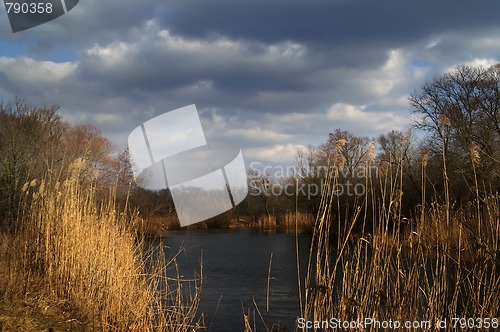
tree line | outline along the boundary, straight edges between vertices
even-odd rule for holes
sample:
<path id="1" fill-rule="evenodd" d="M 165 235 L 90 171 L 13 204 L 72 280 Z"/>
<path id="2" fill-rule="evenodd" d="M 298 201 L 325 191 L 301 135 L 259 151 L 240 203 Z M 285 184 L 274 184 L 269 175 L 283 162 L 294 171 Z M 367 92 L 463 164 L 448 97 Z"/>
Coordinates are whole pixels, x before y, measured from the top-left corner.
<path id="1" fill-rule="evenodd" d="M 403 189 L 400 210 L 402 214 L 410 217 L 416 213 L 416 208 L 434 201 L 443 202 L 451 206 L 465 206 L 480 196 L 498 193 L 500 186 L 500 64 L 488 68 L 461 66 L 430 81 L 409 96 L 409 102 L 414 118 L 411 129 L 404 132 L 394 130 L 374 138 L 356 135 L 348 131 L 337 129 L 331 132 L 324 143 L 298 152 L 293 173 L 278 178 L 255 170 L 249 169 L 249 194 L 245 201 L 233 210 L 209 221 L 209 225 L 224 226 L 232 219 L 247 216 L 254 218 L 264 215 L 282 216 L 288 211 L 296 210 L 301 212 L 315 214 L 318 209 L 324 182 L 329 172 L 334 171 L 339 180 L 336 191 L 350 189 L 359 191 L 351 195 L 343 192 L 333 213 L 341 215 L 364 200 L 364 213 L 370 214 L 371 202 L 366 201 L 369 189 L 377 193 L 369 199 L 385 200 L 382 187 L 399 183 Z M 168 190 L 153 192 L 141 188 L 133 181 L 133 164 L 127 149 L 116 155 L 112 154 L 112 143 L 91 125 L 71 125 L 64 121 L 56 106 L 34 106 L 18 98 L 14 103 L 0 103 L 0 221 L 5 225 L 12 225 L 18 211 L 22 187 L 34 179 L 42 179 L 48 175 L 63 178 L 72 162 L 79 158 L 85 161 L 82 178 L 97 177 L 103 196 L 110 190 L 117 190 L 118 203 L 138 210 L 145 217 L 153 216 L 158 217 L 175 216 L 175 209 Z"/>
<path id="2" fill-rule="evenodd" d="M 11 224 L 16 218 L 23 186 L 32 181 L 41 181 L 47 176 L 63 178 L 68 166 L 76 159 L 80 158 L 89 161 L 81 172 L 90 174 L 99 171 L 101 183 L 110 183 L 116 166 L 111 154 L 112 145 L 109 140 L 102 136 L 98 129 L 90 125 L 69 125 L 58 112 L 59 106 L 34 106 L 21 99 L 16 99 L 15 103 L 0 103 L 0 222 Z"/>

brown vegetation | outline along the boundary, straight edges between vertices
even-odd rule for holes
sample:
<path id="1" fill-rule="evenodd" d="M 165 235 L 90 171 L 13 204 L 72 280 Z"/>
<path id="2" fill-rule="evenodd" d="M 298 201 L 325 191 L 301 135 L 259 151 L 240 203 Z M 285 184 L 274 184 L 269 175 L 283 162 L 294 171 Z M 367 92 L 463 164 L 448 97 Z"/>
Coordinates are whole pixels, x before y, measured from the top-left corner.
<path id="1" fill-rule="evenodd" d="M 415 328 L 414 330 L 435 330 L 437 321 L 448 319 L 447 330 L 457 330 L 451 324 L 451 318 L 498 318 L 500 311 L 500 285 L 497 280 L 500 270 L 500 197 L 497 193 L 478 198 L 481 203 L 479 210 L 464 207 L 451 210 L 446 204 L 433 203 L 414 221 L 406 225 L 400 212 L 393 213 L 402 200 L 398 192 L 404 189 L 398 184 L 387 193 L 388 199 L 378 203 L 375 210 L 378 217 L 368 220 L 360 214 L 361 205 L 353 209 L 349 217 L 344 220 L 333 220 L 330 208 L 338 203 L 338 197 L 324 193 L 313 238 L 309 267 L 307 272 L 302 317 L 315 321 L 325 321 L 333 317 L 346 321 L 363 321 L 366 317 L 380 321 L 419 322 L 430 321 L 432 326 Z M 354 224 L 362 222 L 372 224 L 373 233 L 366 233 L 352 241 Z M 338 223 L 344 223 L 342 230 L 336 238 L 332 238 L 332 228 Z M 377 325 L 371 325 L 359 330 L 378 330 Z M 477 326 L 467 326 L 462 330 L 476 330 Z M 396 218 L 397 227 L 391 226 L 391 218 Z M 330 177 L 329 184 L 335 183 L 337 177 Z"/>
<path id="2" fill-rule="evenodd" d="M 134 216 L 118 210 L 112 193 L 105 199 L 98 199 L 95 172 L 93 180 L 80 170 L 87 168 L 84 159 L 77 159 L 70 167 L 68 177 L 62 181 L 49 175 L 40 181 L 34 180 L 25 183 L 22 189 L 21 212 L 17 231 L 3 234 L 1 258 L 4 267 L 1 272 L 0 291 L 5 302 L 22 300 L 26 303 L 48 303 L 47 308 L 55 304 L 74 314 L 72 319 L 84 325 L 87 330 L 112 331 L 191 331 L 200 325 L 202 321 L 195 321 L 199 293 L 198 288 L 187 291 L 188 287 L 181 287 L 185 282 L 177 275 L 175 267 L 175 256 L 169 262 L 159 246 L 154 252 L 146 253 L 143 238 L 137 236 L 133 226 L 138 221 Z"/>

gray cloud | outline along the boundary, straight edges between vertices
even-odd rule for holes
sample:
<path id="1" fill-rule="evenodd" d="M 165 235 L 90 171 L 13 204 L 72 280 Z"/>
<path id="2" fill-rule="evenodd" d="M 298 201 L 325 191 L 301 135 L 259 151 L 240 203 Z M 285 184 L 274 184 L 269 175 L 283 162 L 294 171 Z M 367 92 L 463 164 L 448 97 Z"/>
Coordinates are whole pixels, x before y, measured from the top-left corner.
<path id="1" fill-rule="evenodd" d="M 498 4 L 494 1 L 481 1 L 473 4 L 468 1 L 414 1 L 384 0 L 380 1 L 364 0 L 347 1 L 343 0 L 330 1 L 320 0 L 280 0 L 276 1 L 256 0 L 247 0 L 230 2 L 223 0 L 200 1 L 192 0 L 173 0 L 160 14 L 163 24 L 177 34 L 200 38 L 204 38 L 219 34 L 236 39 L 256 40 L 271 43 L 275 43 L 284 40 L 290 40 L 310 45 L 314 48 L 327 49 L 364 44 L 369 45 L 380 43 L 388 47 L 404 45 L 425 37 L 432 33 L 446 32 L 450 30 L 463 31 L 497 25 L 498 13 L 494 10 L 484 10 L 488 8 L 497 8 Z"/>
<path id="2" fill-rule="evenodd" d="M 128 132 L 147 119 L 176 108 L 196 103 L 210 135 L 237 141 L 250 150 L 250 155 L 271 158 L 274 152 L 283 160 L 295 146 L 320 143 L 326 139 L 328 132 L 340 127 L 362 135 L 375 136 L 387 130 L 404 128 L 410 122 L 406 96 L 427 81 L 456 65 L 464 63 L 488 65 L 500 61 L 500 24 L 498 20 L 499 2 L 485 0 L 473 4 L 465 1 L 433 1 L 313 0 L 243 0 L 239 1 L 207 0 L 138 1 L 110 0 L 106 1 L 88 0 L 81 2 L 74 10 L 49 24 L 22 34 L 0 33 L 1 43 L 19 48 L 25 57 L 8 57 L 0 50 L 0 99 L 7 100 L 21 95 L 34 103 L 47 104 L 58 103 L 69 121 L 93 123 L 120 145 L 125 142 Z M 56 59 L 64 52 L 70 54 L 69 61 L 63 63 Z"/>

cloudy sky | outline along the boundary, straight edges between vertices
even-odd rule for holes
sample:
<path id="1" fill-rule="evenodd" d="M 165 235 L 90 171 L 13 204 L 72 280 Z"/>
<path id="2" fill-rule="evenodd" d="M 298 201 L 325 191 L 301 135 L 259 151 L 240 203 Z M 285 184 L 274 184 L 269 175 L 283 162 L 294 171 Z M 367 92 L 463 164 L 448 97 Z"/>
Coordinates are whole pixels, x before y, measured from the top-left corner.
<path id="1" fill-rule="evenodd" d="M 247 163 L 253 160 L 275 164 L 291 164 L 298 148 L 310 144 L 316 145 L 325 141 L 329 132 L 341 128 L 361 135 L 374 137 L 393 129 L 402 130 L 409 126 L 412 117 L 406 97 L 426 82 L 460 64 L 488 66 L 500 62 L 500 1 L 480 1 L 332 0 L 82 0 L 73 10 L 51 22 L 23 32 L 12 33 L 5 10 L 0 13 L 0 100 L 7 102 L 19 96 L 36 105 L 59 104 L 66 120 L 72 123 L 90 123 L 96 126 L 120 148 L 124 148 L 129 133 L 142 122 L 168 111 L 191 104 L 197 104 L 207 137 L 222 138 L 241 144 Z"/>

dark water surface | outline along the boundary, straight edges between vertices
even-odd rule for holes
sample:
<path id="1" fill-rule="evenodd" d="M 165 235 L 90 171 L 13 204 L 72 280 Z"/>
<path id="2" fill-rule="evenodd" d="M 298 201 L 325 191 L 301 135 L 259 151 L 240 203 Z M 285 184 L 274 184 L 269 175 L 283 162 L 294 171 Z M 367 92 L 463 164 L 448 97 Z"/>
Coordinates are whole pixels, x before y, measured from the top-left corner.
<path id="1" fill-rule="evenodd" d="M 295 321 L 300 312 L 299 305 L 295 248 L 295 233 L 263 231 L 248 229 L 238 229 L 234 230 L 200 230 L 170 231 L 163 234 L 163 240 L 167 250 L 167 255 L 173 255 L 182 245 L 186 249 L 177 259 L 184 278 L 193 278 L 200 267 L 200 258 L 203 257 L 203 281 L 199 311 L 204 314 L 207 328 L 211 326 L 211 331 L 244 331 L 243 308 L 247 314 L 250 310 L 253 325 L 253 314 L 256 310 L 252 300 L 254 299 L 269 329 L 276 323 L 280 322 L 288 327 L 288 331 L 293 331 Z M 299 254 L 301 265 L 301 275 L 303 279 L 308 258 L 311 235 L 299 235 Z M 269 315 L 266 311 L 266 298 L 269 264 L 271 252 L 273 254 L 271 268 Z M 265 331 L 257 312 L 256 315 L 258 331 Z"/>

